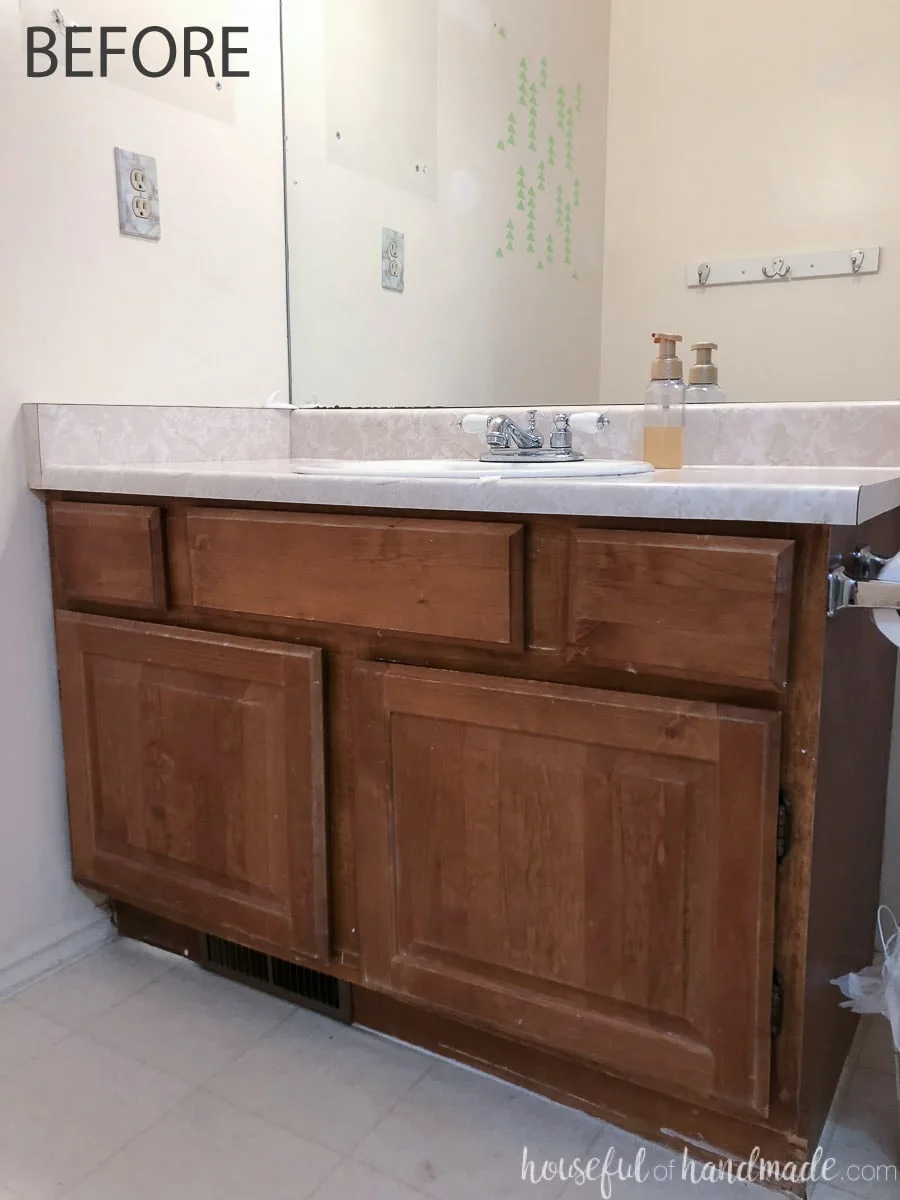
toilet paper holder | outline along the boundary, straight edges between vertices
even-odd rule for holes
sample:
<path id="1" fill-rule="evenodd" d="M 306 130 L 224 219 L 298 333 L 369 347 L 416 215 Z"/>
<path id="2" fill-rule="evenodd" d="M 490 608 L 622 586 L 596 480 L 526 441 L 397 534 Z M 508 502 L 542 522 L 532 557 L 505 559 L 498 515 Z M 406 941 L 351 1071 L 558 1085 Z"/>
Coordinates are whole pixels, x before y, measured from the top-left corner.
<path id="1" fill-rule="evenodd" d="M 831 617 L 848 608 L 900 610 L 900 582 L 881 582 L 878 577 L 892 559 L 878 555 L 869 547 L 862 547 L 847 555 L 835 557 L 827 579 L 827 615 Z"/>

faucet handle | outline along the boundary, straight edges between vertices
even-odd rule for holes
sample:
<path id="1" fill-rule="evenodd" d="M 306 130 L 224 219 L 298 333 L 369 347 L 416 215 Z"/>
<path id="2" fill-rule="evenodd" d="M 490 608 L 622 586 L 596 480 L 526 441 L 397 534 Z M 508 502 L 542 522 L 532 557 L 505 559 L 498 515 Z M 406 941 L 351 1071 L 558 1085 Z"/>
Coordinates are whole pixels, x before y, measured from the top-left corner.
<path id="1" fill-rule="evenodd" d="M 487 414 L 471 413 L 462 417 L 458 423 L 458 428 L 467 433 L 485 435 L 491 418 Z"/>
<path id="2" fill-rule="evenodd" d="M 553 417 L 554 431 L 550 440 L 550 449 L 571 451 L 573 443 L 572 432 L 569 415 L 564 413 L 559 413 Z"/>
<path id="3" fill-rule="evenodd" d="M 611 425 L 610 419 L 605 413 L 595 412 L 583 412 L 570 415 L 568 419 L 569 426 L 578 432 L 594 434 L 607 428 Z"/>

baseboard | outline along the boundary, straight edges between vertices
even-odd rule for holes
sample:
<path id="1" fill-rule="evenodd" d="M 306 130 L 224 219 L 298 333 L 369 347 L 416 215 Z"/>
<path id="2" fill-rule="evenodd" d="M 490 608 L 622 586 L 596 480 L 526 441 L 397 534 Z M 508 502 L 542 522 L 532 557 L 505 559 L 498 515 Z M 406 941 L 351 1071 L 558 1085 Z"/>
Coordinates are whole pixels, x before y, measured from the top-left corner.
<path id="1" fill-rule="evenodd" d="M 0 967 L 0 1001 L 20 992 L 41 978 L 90 953 L 115 936 L 115 931 L 106 909 L 97 907 L 96 911 L 61 933 L 57 930 L 51 942 L 34 948 L 23 957 Z"/>

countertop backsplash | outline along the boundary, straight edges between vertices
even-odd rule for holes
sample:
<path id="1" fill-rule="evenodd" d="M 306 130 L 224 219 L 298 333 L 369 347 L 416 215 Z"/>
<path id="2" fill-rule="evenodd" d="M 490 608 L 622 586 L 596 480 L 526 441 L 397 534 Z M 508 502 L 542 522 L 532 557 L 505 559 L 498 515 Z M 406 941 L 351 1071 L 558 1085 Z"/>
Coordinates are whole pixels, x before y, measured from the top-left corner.
<path id="1" fill-rule="evenodd" d="M 45 404 L 24 406 L 23 417 L 32 480 L 36 482 L 40 465 L 53 466 L 246 461 L 295 457 L 343 459 L 401 458 L 438 459 L 477 457 L 483 449 L 478 438 L 462 431 L 459 422 L 470 409 L 284 409 L 217 407 Z M 900 401 L 878 403 L 690 406 L 687 413 L 686 466 L 834 466 L 900 467 Z M 590 458 L 640 458 L 644 408 L 638 405 L 609 407 L 610 425 L 595 435 L 575 434 L 578 446 Z M 539 409 L 538 426 L 548 437 L 555 413 L 592 410 L 559 406 Z M 510 409 L 508 414 L 527 422 L 527 409 Z"/>
<path id="2" fill-rule="evenodd" d="M 685 455 L 686 465 L 783 466 L 847 466 L 892 467 L 900 464 L 900 402 L 871 403 L 773 405 L 769 404 L 688 406 Z M 292 456 L 341 459 L 362 458 L 459 458 L 480 454 L 479 441 L 459 428 L 459 420 L 471 410 L 462 408 L 389 410 L 297 409 L 292 416 Z M 612 423 L 594 436 L 575 434 L 579 447 L 589 458 L 641 458 L 643 406 L 613 406 L 605 410 Z M 556 407 L 539 410 L 538 428 L 548 437 L 553 416 L 560 411 L 578 412 L 592 409 Z M 527 420 L 527 409 L 503 410 L 518 420 Z"/>

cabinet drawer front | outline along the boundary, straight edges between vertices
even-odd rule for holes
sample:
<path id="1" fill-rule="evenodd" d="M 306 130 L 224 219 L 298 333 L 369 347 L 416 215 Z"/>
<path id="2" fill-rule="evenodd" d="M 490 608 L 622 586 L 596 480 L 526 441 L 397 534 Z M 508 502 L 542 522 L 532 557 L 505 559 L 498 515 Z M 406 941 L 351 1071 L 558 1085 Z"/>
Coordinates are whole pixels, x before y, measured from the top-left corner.
<path id="1" fill-rule="evenodd" d="M 780 718 L 774 713 L 380 664 L 358 665 L 354 698 L 354 758 L 363 982 L 501 1033 L 586 1059 L 661 1090 L 719 1101 L 738 1111 L 768 1112 Z"/>
<path id="2" fill-rule="evenodd" d="M 390 631 L 403 634 L 520 648 L 523 641 L 523 605 L 522 528 L 518 525 L 491 523 L 193 509 L 172 521 L 174 589 L 177 606 Z"/>
<path id="3" fill-rule="evenodd" d="M 167 605 L 160 511 L 157 507 L 52 501 L 48 507 L 55 578 L 60 599 L 71 604 L 85 603 L 107 604 L 151 611 L 161 611 Z"/>
<path id="4" fill-rule="evenodd" d="M 786 686 L 794 543 L 784 541 L 713 536 L 577 530 L 573 535 L 568 635 L 570 654 L 581 662 L 641 672 L 727 682 L 773 690 Z"/>
<path id="5" fill-rule="evenodd" d="M 57 614 L 57 636 L 73 862 L 76 879 L 178 923 L 242 942 L 286 949 L 321 963 L 328 955 L 321 653 L 315 649 L 64 612 Z"/>

